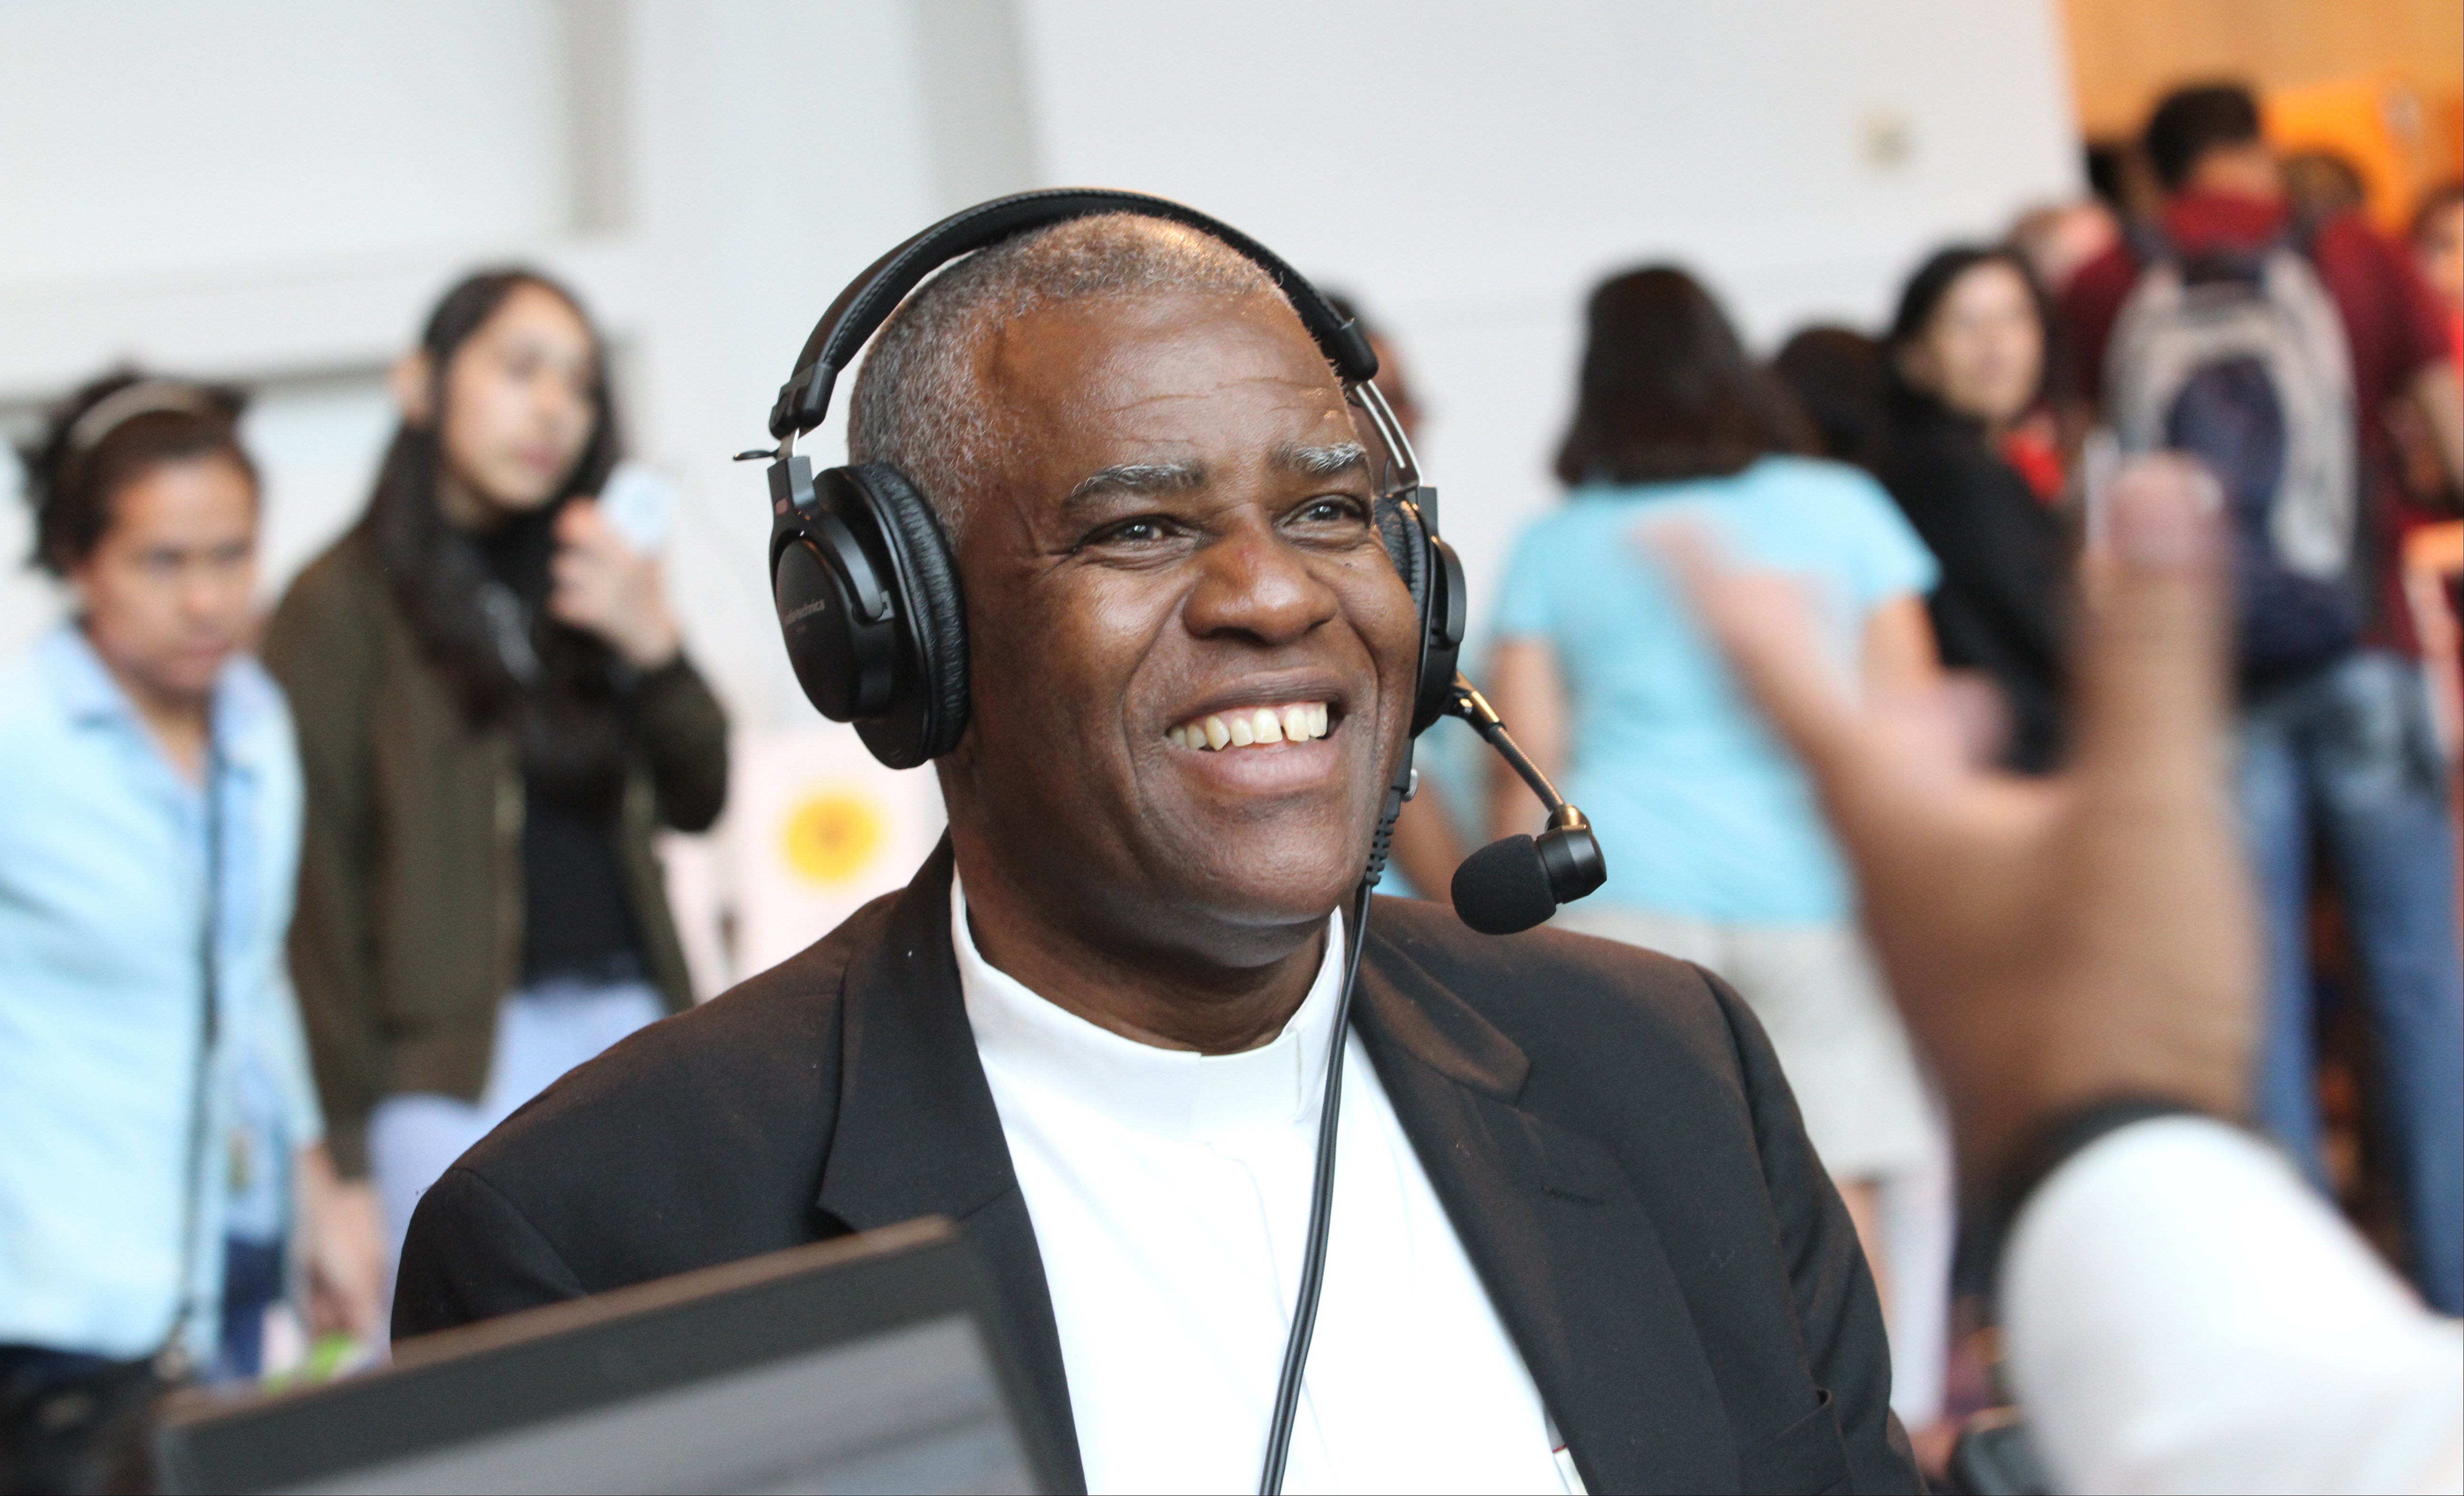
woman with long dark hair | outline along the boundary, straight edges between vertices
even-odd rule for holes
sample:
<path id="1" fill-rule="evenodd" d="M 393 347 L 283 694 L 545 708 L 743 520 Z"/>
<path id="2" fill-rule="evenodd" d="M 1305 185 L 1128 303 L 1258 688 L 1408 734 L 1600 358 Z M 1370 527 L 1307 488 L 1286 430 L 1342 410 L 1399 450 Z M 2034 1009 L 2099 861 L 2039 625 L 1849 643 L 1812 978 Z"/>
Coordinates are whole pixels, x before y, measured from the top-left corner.
<path id="1" fill-rule="evenodd" d="M 2010 249 L 1954 246 L 1930 256 L 1905 285 L 1886 344 L 1888 429 L 1879 473 L 1944 569 L 1928 606 L 1945 665 L 1991 685 L 1980 745 L 2013 770 L 2042 774 L 2057 765 L 2065 737 L 2064 605 L 2070 569 L 2066 524 L 2013 461 L 2012 445 L 2020 423 L 2042 400 L 2046 381 L 2047 318 L 2025 261 Z"/>
<path id="2" fill-rule="evenodd" d="M 1558 925 L 1696 959 L 1727 979 L 1762 1019 L 1798 1099 L 1810 1137 L 1838 1185 L 1878 1269 L 1876 1184 L 1929 1165 L 1937 1148 L 1918 1069 L 1854 925 L 1850 885 L 1803 774 L 1761 725 L 1651 551 L 1656 527 L 1691 526 L 1744 565 L 1792 574 L 1808 582 L 1837 668 L 1878 693 L 1926 690 L 1936 672 L 1922 600 L 1934 564 L 1885 495 L 1859 470 L 1799 456 L 1800 420 L 1746 352 L 1716 302 L 1684 272 L 1664 266 L 1612 277 L 1593 296 L 1575 414 L 1557 459 L 1571 500 L 1521 537 L 1501 599 L 1491 676 L 1497 704 L 1535 759 L 1591 816 L 1608 858 L 1609 881 L 1595 895 L 1558 913 Z M 1498 835 L 1525 829 L 1526 802 L 1501 779 Z"/>
<path id="3" fill-rule="evenodd" d="M 650 836 L 659 825 L 699 831 L 716 819 L 726 793 L 726 727 L 719 706 L 683 653 L 654 558 L 637 554 L 595 502 L 621 452 L 602 343 L 572 294 L 534 271 L 509 270 L 473 275 L 447 294 L 394 377 L 402 417 L 363 519 L 297 579 L 271 625 L 266 658 L 291 694 L 307 775 L 307 829 L 291 955 L 338 1161 L 346 1174 L 372 1173 L 396 1249 L 419 1195 L 470 1145 L 561 1072 L 691 999 Z"/>

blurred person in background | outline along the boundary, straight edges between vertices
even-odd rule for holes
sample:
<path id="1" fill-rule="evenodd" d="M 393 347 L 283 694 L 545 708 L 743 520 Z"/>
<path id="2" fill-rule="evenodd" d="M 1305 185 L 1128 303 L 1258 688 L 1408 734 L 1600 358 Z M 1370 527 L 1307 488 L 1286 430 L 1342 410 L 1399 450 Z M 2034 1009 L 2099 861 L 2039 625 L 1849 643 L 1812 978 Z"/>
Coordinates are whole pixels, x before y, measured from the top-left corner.
<path id="1" fill-rule="evenodd" d="M 1871 471 L 1880 463 L 1883 443 L 1884 382 L 1881 350 L 1873 338 L 1846 327 L 1823 325 L 1804 328 L 1788 339 L 1772 361 L 1771 373 L 1792 395 L 1808 423 L 1817 454 Z"/>
<path id="2" fill-rule="evenodd" d="M 2013 223 L 2003 240 L 2023 260 L 2040 295 L 2048 299 L 2048 319 L 2080 270 L 2103 256 L 2122 237 L 2122 224 L 2113 206 L 2099 195 L 2080 201 L 2025 210 Z M 2016 458 L 2039 497 L 2052 501 L 2062 491 L 2067 464 L 2079 452 L 2090 425 L 2075 406 L 2055 399 L 2019 424 L 2005 446 L 2005 455 Z M 2059 373 L 2049 368 L 2049 393 L 2059 392 Z"/>
<path id="3" fill-rule="evenodd" d="M 1985 758 L 2024 773 L 2044 773 L 2057 761 L 2064 738 L 2064 610 L 2069 568 L 2064 522 L 2010 457 L 2011 437 L 2045 394 L 2047 318 L 2024 261 L 2015 251 L 1961 246 L 1945 249 L 1927 259 L 1905 284 L 1887 341 L 1890 434 L 1880 475 L 1942 567 L 1942 582 L 1927 603 L 1944 665 L 1989 681 L 2001 730 L 1987 736 Z"/>
<path id="4" fill-rule="evenodd" d="M 2365 211 L 2369 192 L 2360 170 L 2347 157 L 2329 149 L 2311 149 L 2288 153 L 2280 162 L 2286 209 L 2294 224 L 2313 230 L 2334 219 Z"/>
<path id="5" fill-rule="evenodd" d="M 1447 901 L 1454 873 L 1466 853 L 1445 793 L 1432 773 L 1422 773 L 1417 793 L 1398 817 L 1394 832 L 1389 871 L 1380 891 L 1389 894 Z M 1394 343 L 1379 325 L 1363 317 L 1353 299 L 1336 294 L 1328 298 L 1339 315 L 1359 324 L 1379 363 L 1376 382 L 1407 441 L 1419 447 L 1422 413 L 1407 370 Z"/>
<path id="6" fill-rule="evenodd" d="M 2013 223 L 2007 237 L 2011 247 L 2023 258 L 2037 285 L 2048 295 L 2059 297 L 2079 270 L 2106 253 L 2120 239 L 2121 228 L 2112 209 L 2101 200 L 2092 198 L 2084 201 L 2039 207 L 2022 213 Z"/>
<path id="7" fill-rule="evenodd" d="M 2416 211 L 2409 238 L 2423 277 L 2448 311 L 2452 359 L 2464 360 L 2464 183 L 2452 182 L 2427 194 Z"/>
<path id="8" fill-rule="evenodd" d="M 1745 352 L 1724 312 L 1687 273 L 1662 266 L 1615 276 L 1592 296 L 1575 413 L 1556 462 L 1570 500 L 1519 538 L 1499 602 L 1491 695 L 1531 757 L 1591 817 L 1603 845 L 1621 848 L 1600 891 L 1555 916 L 1557 925 L 1696 960 L 1730 980 L 1762 1021 L 1796 1094 L 1810 1137 L 1847 1203 L 1878 1280 L 1886 1286 L 1877 1207 L 1879 1182 L 1926 1166 L 1938 1147 L 1923 1079 L 1854 924 L 1848 879 L 1803 776 L 1758 721 L 1639 538 L 1669 524 L 1704 524 L 1755 564 L 1808 577 L 1825 592 L 1823 650 L 1878 693 L 1926 689 L 1939 674 L 1922 597 L 1937 582 L 1936 564 L 1883 491 L 1861 471 L 1795 455 L 1796 414 Z M 1495 835 L 1511 834 L 1529 818 L 1518 784 L 1500 776 Z"/>
<path id="9" fill-rule="evenodd" d="M 539 274 L 514 269 L 473 275 L 445 296 L 394 378 L 402 417 L 363 518 L 293 583 L 271 625 L 265 656 L 291 694 L 306 774 L 306 836 L 291 959 L 341 1170 L 374 1177 L 394 1255 L 421 1193 L 473 1142 L 561 1073 L 692 999 L 650 837 L 660 825 L 698 832 L 719 815 L 727 782 L 727 730 L 720 707 L 685 655 L 655 560 L 634 552 L 594 503 L 620 453 L 603 342 L 572 295 Z"/>
<path id="10" fill-rule="evenodd" d="M 2417 584 L 2413 592 L 2417 619 L 2433 622 L 2438 642 L 2444 646 L 2442 714 L 2445 745 L 2453 767 L 2464 736 L 2464 521 L 2452 517 L 2459 507 L 2455 479 L 2440 468 L 2434 437 L 2416 416 L 2396 422 L 2396 434 L 2403 449 L 2408 486 L 2422 516 L 2407 538 L 2407 563 Z M 2419 270 L 2449 314 L 2450 361 L 2464 369 L 2464 183 L 2452 182 L 2426 194 L 2415 212 L 2409 236 Z M 2424 627 L 2425 646 L 2431 645 L 2433 627 Z M 2399 406 L 2397 414 L 2410 416 L 2409 408 Z"/>
<path id="11" fill-rule="evenodd" d="M 302 789 L 291 725 L 279 692 L 243 649 L 253 625 L 260 504 L 255 470 L 236 435 L 237 395 L 187 383 L 121 374 L 91 384 L 57 408 L 40 440 L 22 453 L 36 521 L 33 563 L 70 586 L 74 613 L 0 673 L 0 1489 L 91 1489 L 136 1437 L 135 1419 L 166 1385 L 201 1374 L 253 1375 L 266 1309 L 284 1293 L 289 1248 L 300 1251 L 311 1329 L 376 1336 L 380 1240 L 371 1200 L 336 1181 L 282 956 L 297 858 Z"/>
<path id="12" fill-rule="evenodd" d="M 2405 499 L 2388 410 L 2408 404 L 2417 415 L 2449 482 L 2464 464 L 2464 402 L 2449 349 L 2448 318 L 2407 253 L 2352 213 L 2298 225 L 2250 91 L 2231 84 L 2182 89 L 2159 103 L 2145 131 L 2145 154 L 2167 193 L 2159 219 L 2079 273 L 2062 305 L 2076 398 L 2120 427 L 2146 416 L 2124 407 L 2132 387 L 2156 388 L 2152 357 L 2168 329 L 2157 270 L 2213 285 L 2247 284 L 2284 355 L 2257 365 L 2194 365 L 2162 420 L 2167 443 L 2199 451 L 2215 469 L 2237 517 L 2241 675 L 2239 799 L 2266 913 L 2270 997 L 2256 1092 L 2258 1116 L 2323 1187 L 2308 924 L 2314 837 L 2338 880 L 2360 963 L 2380 1058 L 2377 1076 L 2419 1288 L 2446 1313 L 2464 1309 L 2464 967 L 2458 945 L 2455 836 L 2399 552 Z M 2281 557 L 2278 503 L 2306 412 L 2316 410 L 2343 471 L 2351 520 L 2334 539 L 2352 556 L 2342 582 L 2297 574 Z M 2304 333 L 2321 317 L 2336 322 L 2315 351 Z M 2278 383 L 2286 367 L 2308 374 L 2298 389 Z"/>

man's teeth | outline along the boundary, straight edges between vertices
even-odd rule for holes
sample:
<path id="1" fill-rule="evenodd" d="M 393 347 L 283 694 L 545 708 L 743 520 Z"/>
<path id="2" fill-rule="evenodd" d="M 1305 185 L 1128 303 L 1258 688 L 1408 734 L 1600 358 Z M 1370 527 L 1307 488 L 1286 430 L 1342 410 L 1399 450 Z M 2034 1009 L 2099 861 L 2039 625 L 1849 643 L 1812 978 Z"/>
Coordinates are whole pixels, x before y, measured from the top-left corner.
<path id="1" fill-rule="evenodd" d="M 1329 708 L 1325 702 L 1306 702 L 1208 715 L 1173 727 L 1165 736 L 1177 746 L 1208 751 L 1287 742 L 1303 742 L 1324 737 L 1329 733 Z"/>

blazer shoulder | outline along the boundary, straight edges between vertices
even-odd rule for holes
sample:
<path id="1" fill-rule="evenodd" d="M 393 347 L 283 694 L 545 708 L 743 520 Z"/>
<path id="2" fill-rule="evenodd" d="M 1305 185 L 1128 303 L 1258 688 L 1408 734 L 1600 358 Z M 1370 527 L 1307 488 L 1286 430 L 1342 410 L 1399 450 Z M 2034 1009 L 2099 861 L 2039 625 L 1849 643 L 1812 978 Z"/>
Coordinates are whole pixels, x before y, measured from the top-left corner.
<path id="1" fill-rule="evenodd" d="M 1500 937 L 1472 932 L 1441 904 L 1381 898 L 1371 915 L 1372 949 L 1380 944 L 1467 1005 L 1538 1064 L 1633 1074 L 1631 1067 L 1647 1054 L 1664 1059 L 1683 1056 L 1731 1081 L 1739 1077 L 1730 1001 L 1699 966 L 1630 944 L 1546 928 Z"/>
<path id="2" fill-rule="evenodd" d="M 1717 1005 L 1700 969 L 1691 963 L 1639 946 L 1547 927 L 1501 937 L 1471 931 L 1444 905 L 1419 900 L 1382 898 L 1375 901 L 1369 926 L 1373 941 L 1388 946 L 1468 1000 L 1502 1001 L 1509 1014 L 1518 1000 L 1569 998 L 1642 1008 L 1671 1019 L 1692 1012 L 1713 1017 Z"/>
<path id="3" fill-rule="evenodd" d="M 590 1291 L 811 1240 L 811 1217 L 835 1125 L 840 1083 L 843 992 L 847 969 L 880 940 L 894 895 L 867 906 L 814 946 L 703 1004 L 649 1025 L 558 1081 L 466 1154 L 457 1167 L 477 1177 L 565 1260 Z"/>

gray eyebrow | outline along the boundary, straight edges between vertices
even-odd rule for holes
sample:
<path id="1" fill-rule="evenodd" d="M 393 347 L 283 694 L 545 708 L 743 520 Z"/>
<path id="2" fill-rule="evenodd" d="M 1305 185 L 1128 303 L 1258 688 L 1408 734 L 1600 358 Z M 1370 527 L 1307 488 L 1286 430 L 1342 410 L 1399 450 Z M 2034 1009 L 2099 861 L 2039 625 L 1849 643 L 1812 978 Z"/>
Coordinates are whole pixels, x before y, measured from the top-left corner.
<path id="1" fill-rule="evenodd" d="M 1073 502 L 1107 493 L 1127 492 L 1178 492 L 1199 487 L 1205 479 L 1204 465 L 1193 460 L 1167 462 L 1118 464 L 1094 472 L 1075 486 L 1067 497 Z"/>
<path id="2" fill-rule="evenodd" d="M 1194 460 L 1119 464 L 1101 469 L 1078 482 L 1067 497 L 1072 503 L 1105 494 L 1127 492 L 1147 493 L 1183 492 L 1201 486 L 1207 476 L 1204 464 Z M 1367 463 L 1367 450 L 1356 441 L 1311 446 L 1289 444 L 1278 448 L 1272 456 L 1276 466 L 1312 477 L 1331 477 L 1354 471 Z"/>
<path id="3" fill-rule="evenodd" d="M 1287 445 L 1277 450 L 1273 457 L 1278 466 L 1311 477 L 1331 477 L 1346 473 L 1367 464 L 1367 451 L 1359 442 L 1339 442 L 1318 446 Z"/>

